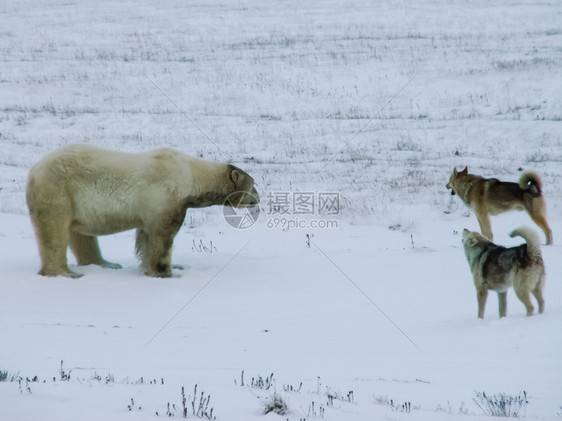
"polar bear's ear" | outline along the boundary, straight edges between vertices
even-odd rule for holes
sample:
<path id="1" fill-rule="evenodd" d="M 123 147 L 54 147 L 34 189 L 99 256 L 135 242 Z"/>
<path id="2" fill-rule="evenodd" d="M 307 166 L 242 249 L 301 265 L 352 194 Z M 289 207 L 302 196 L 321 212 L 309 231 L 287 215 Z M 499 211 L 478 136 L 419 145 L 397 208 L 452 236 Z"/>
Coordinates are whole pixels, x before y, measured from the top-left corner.
<path id="1" fill-rule="evenodd" d="M 234 168 L 231 172 L 231 177 L 235 184 L 238 184 L 241 179 L 242 179 L 243 175 L 239 170 L 235 169 Z"/>

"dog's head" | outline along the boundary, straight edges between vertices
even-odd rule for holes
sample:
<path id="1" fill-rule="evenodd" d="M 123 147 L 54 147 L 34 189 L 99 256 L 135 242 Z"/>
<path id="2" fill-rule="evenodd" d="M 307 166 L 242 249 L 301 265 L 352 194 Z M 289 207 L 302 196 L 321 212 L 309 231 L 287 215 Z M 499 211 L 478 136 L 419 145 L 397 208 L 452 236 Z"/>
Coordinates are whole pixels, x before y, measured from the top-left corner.
<path id="1" fill-rule="evenodd" d="M 481 253 L 482 248 L 491 243 L 486 237 L 477 232 L 473 232 L 466 229 L 463 230 L 462 241 L 463 245 L 465 254 L 470 267 L 472 268 L 473 264 Z"/>
<path id="2" fill-rule="evenodd" d="M 463 171 L 458 172 L 456 168 L 454 168 L 453 172 L 450 177 L 449 181 L 446 185 L 446 189 L 451 189 L 451 195 L 455 195 L 456 194 L 455 189 L 455 183 L 459 176 L 466 175 L 468 174 L 468 169 L 467 165 Z"/>
<path id="3" fill-rule="evenodd" d="M 472 264 L 473 259 L 480 254 L 480 250 L 485 247 L 492 243 L 488 238 L 481 234 L 477 232 L 471 231 L 465 229 L 463 230 L 462 241 L 463 245 L 466 256 L 470 264 Z"/>

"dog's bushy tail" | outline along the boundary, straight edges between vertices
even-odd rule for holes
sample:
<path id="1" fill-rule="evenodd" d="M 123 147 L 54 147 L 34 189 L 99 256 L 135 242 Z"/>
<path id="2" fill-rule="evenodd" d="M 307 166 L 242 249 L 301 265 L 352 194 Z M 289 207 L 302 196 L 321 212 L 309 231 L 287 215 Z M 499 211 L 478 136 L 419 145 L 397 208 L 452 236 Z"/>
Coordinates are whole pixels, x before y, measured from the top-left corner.
<path id="1" fill-rule="evenodd" d="M 521 175 L 519 182 L 521 189 L 528 191 L 534 196 L 540 196 L 542 193 L 542 182 L 540 178 L 537 173 L 531 172 L 526 172 Z"/>
<path id="2" fill-rule="evenodd" d="M 540 241 L 536 233 L 531 229 L 527 227 L 519 227 L 511 232 L 510 235 L 511 237 L 515 237 L 519 236 L 525 239 L 527 246 L 527 250 L 528 254 L 534 258 L 541 258 L 542 256 L 541 254 Z"/>

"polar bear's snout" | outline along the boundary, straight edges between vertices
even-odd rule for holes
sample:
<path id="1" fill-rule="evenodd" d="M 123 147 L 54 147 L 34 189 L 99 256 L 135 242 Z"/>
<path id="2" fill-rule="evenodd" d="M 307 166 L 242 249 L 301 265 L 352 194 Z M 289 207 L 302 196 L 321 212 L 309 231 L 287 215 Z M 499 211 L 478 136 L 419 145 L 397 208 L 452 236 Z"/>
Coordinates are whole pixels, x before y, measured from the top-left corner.
<path id="1" fill-rule="evenodd" d="M 232 193 L 227 199 L 228 203 L 227 205 L 237 208 L 245 208 L 252 207 L 260 203 L 259 196 L 254 186 L 250 191 L 240 191 Z"/>

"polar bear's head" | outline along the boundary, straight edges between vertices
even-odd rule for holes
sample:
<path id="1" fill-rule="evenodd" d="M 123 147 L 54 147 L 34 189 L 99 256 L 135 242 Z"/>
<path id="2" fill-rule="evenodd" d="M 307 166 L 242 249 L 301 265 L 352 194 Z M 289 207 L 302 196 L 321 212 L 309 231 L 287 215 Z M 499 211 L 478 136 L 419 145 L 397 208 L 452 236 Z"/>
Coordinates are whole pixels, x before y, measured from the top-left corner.
<path id="1" fill-rule="evenodd" d="M 259 204 L 259 196 L 254 184 L 254 179 L 244 171 L 232 165 L 229 165 L 229 173 L 231 181 L 233 182 L 234 188 L 233 192 L 229 196 L 229 202 L 233 207 L 240 208 L 250 207 Z"/>

